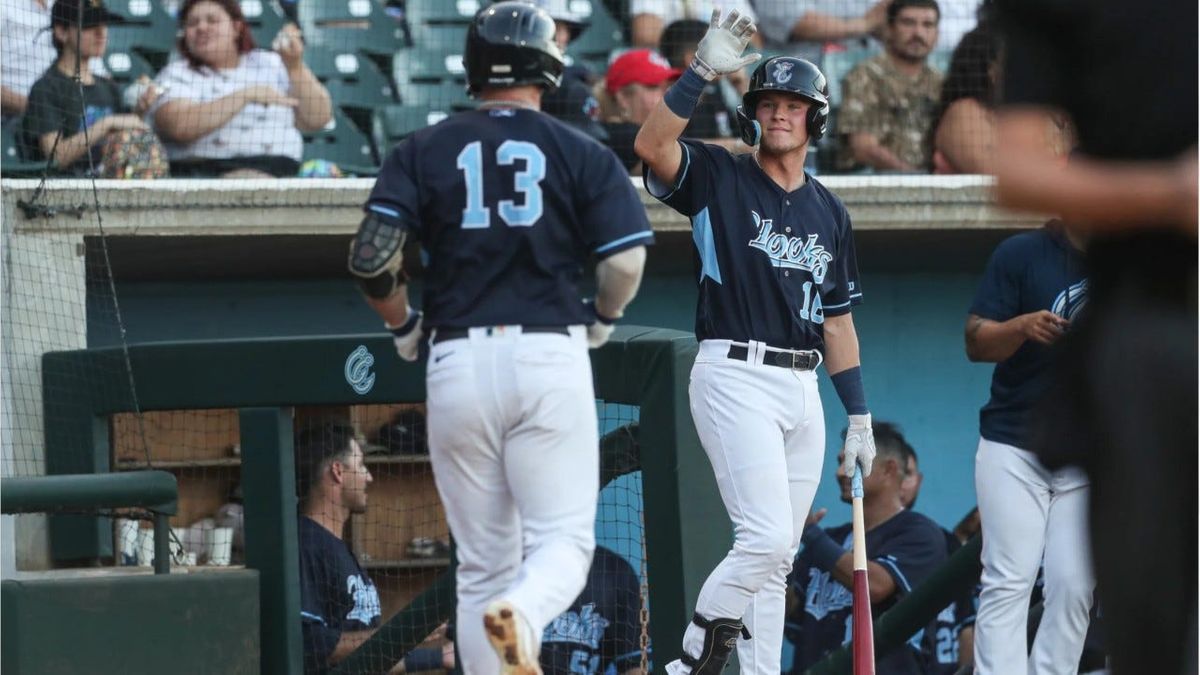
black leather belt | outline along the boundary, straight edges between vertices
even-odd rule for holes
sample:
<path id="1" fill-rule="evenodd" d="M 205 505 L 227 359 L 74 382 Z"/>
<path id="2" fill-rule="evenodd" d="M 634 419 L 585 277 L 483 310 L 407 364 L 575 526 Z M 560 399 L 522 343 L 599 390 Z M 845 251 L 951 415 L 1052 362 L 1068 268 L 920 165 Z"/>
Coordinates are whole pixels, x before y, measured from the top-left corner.
<path id="1" fill-rule="evenodd" d="M 807 371 L 815 370 L 821 361 L 820 353 L 814 350 L 802 351 L 783 351 L 766 348 L 762 364 L 796 370 Z M 747 346 L 731 345 L 727 355 L 730 359 L 741 361 L 747 361 L 749 351 Z"/>
<path id="2" fill-rule="evenodd" d="M 470 329 L 466 328 L 437 328 L 432 343 L 436 344 L 448 340 L 468 338 Z M 569 337 L 570 333 L 566 326 L 552 326 L 530 325 L 521 327 L 521 333 L 557 334 Z M 485 327 L 487 336 L 491 336 L 498 327 Z"/>

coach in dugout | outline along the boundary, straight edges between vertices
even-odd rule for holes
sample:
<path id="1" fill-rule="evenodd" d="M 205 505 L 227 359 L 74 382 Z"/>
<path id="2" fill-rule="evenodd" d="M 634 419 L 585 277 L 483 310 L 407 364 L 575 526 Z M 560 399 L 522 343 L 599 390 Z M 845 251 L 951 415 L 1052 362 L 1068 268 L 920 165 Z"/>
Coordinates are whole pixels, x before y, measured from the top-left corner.
<path id="1" fill-rule="evenodd" d="M 880 616 L 921 583 L 947 559 L 947 547 L 941 528 L 929 518 L 905 508 L 902 487 L 906 474 L 905 439 L 894 424 L 875 420 L 873 430 L 877 453 L 872 473 L 863 480 L 863 502 L 866 548 L 870 555 L 867 570 L 873 616 Z M 851 638 L 853 564 L 851 523 L 824 530 L 817 525 L 827 511 L 821 508 L 809 516 L 802 539 L 803 547 L 788 578 L 788 611 L 784 636 L 794 645 L 795 653 L 791 673 L 800 674 Z M 903 645 L 877 657 L 877 672 L 883 675 L 925 673 L 920 645 L 922 632 Z M 851 502 L 851 479 L 842 471 L 840 455 L 836 474 L 843 503 Z"/>

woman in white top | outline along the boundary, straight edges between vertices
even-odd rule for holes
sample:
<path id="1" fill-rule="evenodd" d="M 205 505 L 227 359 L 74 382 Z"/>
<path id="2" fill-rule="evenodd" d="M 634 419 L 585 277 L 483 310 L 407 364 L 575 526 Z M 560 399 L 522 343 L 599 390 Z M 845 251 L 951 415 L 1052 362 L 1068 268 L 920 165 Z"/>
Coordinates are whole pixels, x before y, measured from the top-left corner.
<path id="1" fill-rule="evenodd" d="M 149 115 L 161 138 L 166 142 L 173 176 L 280 177 L 295 175 L 302 157 L 303 143 L 300 132 L 321 129 L 331 118 L 331 97 L 303 61 L 303 43 L 297 26 L 287 24 L 273 43 L 274 51 L 257 50 L 237 0 L 186 0 L 178 14 L 183 32 L 178 43 L 181 58 L 168 65 L 155 80 L 165 91 Z"/>

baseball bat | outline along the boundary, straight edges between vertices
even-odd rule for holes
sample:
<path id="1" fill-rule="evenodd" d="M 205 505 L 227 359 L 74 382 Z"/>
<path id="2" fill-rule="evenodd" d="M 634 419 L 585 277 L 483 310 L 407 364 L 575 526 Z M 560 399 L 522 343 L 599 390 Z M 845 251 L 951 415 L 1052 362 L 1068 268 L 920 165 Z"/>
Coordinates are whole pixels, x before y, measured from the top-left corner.
<path id="1" fill-rule="evenodd" d="M 867 561 L 863 512 L 863 493 L 861 469 L 856 463 L 852 483 L 853 573 L 853 604 L 852 625 L 853 671 L 854 675 L 875 675 L 874 647 L 872 618 L 867 571 Z"/>

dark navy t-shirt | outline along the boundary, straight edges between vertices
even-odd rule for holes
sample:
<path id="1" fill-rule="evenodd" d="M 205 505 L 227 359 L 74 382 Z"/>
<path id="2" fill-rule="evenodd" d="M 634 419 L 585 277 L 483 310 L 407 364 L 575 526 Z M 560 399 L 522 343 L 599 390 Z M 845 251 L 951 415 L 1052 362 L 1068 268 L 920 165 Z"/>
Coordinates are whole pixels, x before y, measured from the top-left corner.
<path id="1" fill-rule="evenodd" d="M 764 172 L 751 154 L 734 155 L 721 147 L 683 139 L 683 160 L 675 185 L 668 186 L 646 172 L 646 188 L 667 205 L 691 219 L 694 241 L 700 257 L 699 294 L 695 332 L 698 339 L 758 340 L 778 348 L 823 350 L 823 318 L 844 314 L 862 300 L 851 222 L 842 202 L 819 182 L 807 174 L 804 186 L 787 193 Z"/>
<path id="2" fill-rule="evenodd" d="M 498 325 L 571 325 L 591 322 L 578 290 L 584 262 L 592 255 L 602 259 L 631 247 L 650 244 L 654 239 L 645 210 L 626 172 L 607 148 L 575 129 L 541 112 L 522 109 L 482 109 L 459 113 L 409 136 L 392 150 L 385 161 L 365 208 L 388 222 L 407 229 L 421 244 L 426 264 L 423 304 L 426 328 Z"/>
<path id="3" fill-rule="evenodd" d="M 785 635 L 795 647 L 795 656 L 791 673 L 800 674 L 830 652 L 852 639 L 853 591 L 835 580 L 830 573 L 813 565 L 805 550 L 801 550 L 788 577 L 788 586 L 801 602 L 785 622 Z M 866 533 L 866 548 L 872 561 L 884 567 L 895 581 L 896 592 L 883 602 L 872 605 L 872 617 L 878 617 L 919 585 L 946 560 L 946 544 L 940 527 L 924 515 L 905 510 Z M 921 643 L 927 629 L 923 629 L 903 645 L 877 658 L 877 672 L 882 675 L 923 673 Z M 846 524 L 825 531 L 848 551 L 852 548 L 852 525 Z"/>
<path id="4" fill-rule="evenodd" d="M 348 544 L 311 519 L 301 515 L 298 520 L 298 536 L 300 560 L 301 618 L 305 673 L 322 673 L 343 632 L 368 630 L 379 626 L 381 618 L 380 598 L 374 584 L 362 569 Z"/>
<path id="5" fill-rule="evenodd" d="M 611 550 L 597 546 L 585 589 L 566 611 L 553 620 L 543 633 L 540 661 L 545 675 L 594 675 L 607 672 L 611 666 L 618 674 L 641 664 L 640 635 L 641 586 L 638 576 L 626 560 Z"/>
<path id="6" fill-rule="evenodd" d="M 1088 286 L 1083 257 L 1066 239 L 1059 225 L 1052 223 L 1040 229 L 1016 235 L 1002 242 L 992 254 L 969 312 L 986 319 L 1001 322 L 1042 309 L 1073 321 L 1086 303 Z M 1028 448 L 1029 414 L 1044 393 L 1049 382 L 1052 352 L 1050 347 L 1028 340 L 1011 356 L 995 366 L 992 381 L 990 399 L 980 412 L 980 433 L 984 439 L 1021 448 Z"/>

